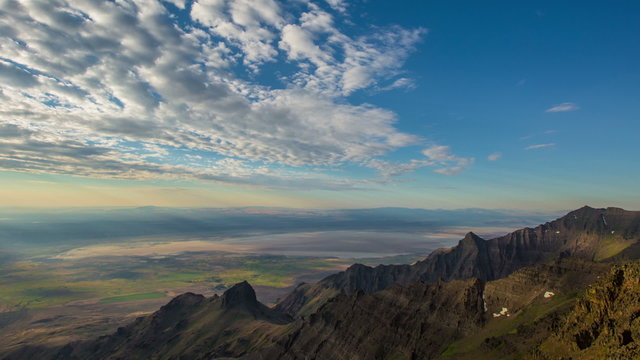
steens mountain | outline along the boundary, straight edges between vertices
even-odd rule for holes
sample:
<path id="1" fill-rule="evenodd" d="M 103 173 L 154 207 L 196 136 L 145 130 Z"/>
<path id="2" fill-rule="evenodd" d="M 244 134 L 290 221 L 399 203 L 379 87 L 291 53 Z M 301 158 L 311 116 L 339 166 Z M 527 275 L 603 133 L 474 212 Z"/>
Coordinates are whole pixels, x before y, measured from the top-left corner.
<path id="1" fill-rule="evenodd" d="M 551 222 L 488 240 L 469 232 L 455 247 L 435 251 L 425 259 L 410 265 L 384 265 L 370 267 L 358 264 L 313 284 L 302 284 L 272 309 L 259 303 L 251 286 L 246 282 L 237 284 L 222 295 L 208 298 L 190 293 L 180 295 L 152 315 L 139 318 L 111 334 L 93 340 L 72 343 L 60 348 L 25 347 L 10 354 L 7 359 L 215 359 L 235 358 L 265 360 L 276 359 L 518 359 L 640 358 L 640 305 L 637 295 L 640 291 L 640 213 L 615 208 L 599 209 L 584 207 Z"/>
<path id="2" fill-rule="evenodd" d="M 628 248 L 634 249 L 640 238 L 640 212 L 628 211 L 617 208 L 596 209 L 586 206 L 553 221 L 531 228 L 524 228 L 497 238 L 485 240 L 470 232 L 453 248 L 436 250 L 425 259 L 411 265 L 380 265 L 376 267 L 355 264 L 343 272 L 330 276 L 315 284 L 302 284 L 276 306 L 278 310 L 293 315 L 312 312 L 328 299 L 343 291 L 349 294 L 359 289 L 369 293 L 385 289 L 395 284 L 405 285 L 417 281 L 433 283 L 439 280 L 448 281 L 456 279 L 476 278 L 487 281 L 502 278 L 523 267 L 548 261 L 556 258 L 571 257 L 594 261 L 606 260 Z"/>

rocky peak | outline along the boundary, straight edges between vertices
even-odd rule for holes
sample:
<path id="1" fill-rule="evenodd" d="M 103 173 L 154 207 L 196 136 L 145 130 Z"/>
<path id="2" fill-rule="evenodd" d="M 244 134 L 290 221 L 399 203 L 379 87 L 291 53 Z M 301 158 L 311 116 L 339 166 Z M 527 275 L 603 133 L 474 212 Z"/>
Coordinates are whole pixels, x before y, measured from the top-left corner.
<path id="1" fill-rule="evenodd" d="M 255 292 L 251 285 L 246 281 L 236 284 L 222 294 L 222 307 L 228 309 L 240 306 L 249 307 L 257 307 L 259 304 L 257 300 Z"/>
<path id="2" fill-rule="evenodd" d="M 571 211 L 561 218 L 570 218 L 574 216 L 575 215 L 589 216 L 598 215 L 605 211 L 605 209 L 602 209 L 594 208 L 586 205 L 578 209 Z"/>
<path id="3" fill-rule="evenodd" d="M 469 245 L 477 246 L 481 245 L 486 241 L 474 233 L 472 232 L 468 232 L 465 236 L 460 242 L 460 244 L 464 246 Z"/>
<path id="4" fill-rule="evenodd" d="M 345 273 L 350 277 L 356 277 L 361 275 L 361 274 L 370 272 L 373 268 L 364 264 L 356 263 L 346 268 Z"/>
<path id="5" fill-rule="evenodd" d="M 297 289 L 292 295 L 283 300 L 283 305 L 279 307 L 289 314 L 295 314 L 302 309 L 309 309 L 308 304 L 317 304 L 313 298 L 327 298 L 335 292 L 344 291 L 347 295 L 361 289 L 368 293 L 383 290 L 395 284 L 407 284 L 418 279 L 431 284 L 439 280 L 467 279 L 474 277 L 484 280 L 493 280 L 505 277 L 520 268 L 560 257 L 576 256 L 584 259 L 603 258 L 608 257 L 628 246 L 629 250 L 620 256 L 627 258 L 640 257 L 640 212 L 623 210 L 614 208 L 600 209 L 584 206 L 560 218 L 532 228 L 527 227 L 493 239 L 485 240 L 472 232 L 467 233 L 457 246 L 447 249 L 436 250 L 425 259 L 412 265 L 384 265 L 373 268 L 360 264 L 355 264 L 343 272 L 331 275 L 318 283 Z"/>
<path id="6" fill-rule="evenodd" d="M 195 307 L 200 305 L 206 298 L 202 295 L 189 292 L 177 296 L 168 303 L 160 309 L 164 312 L 172 312 L 178 309 L 185 309 Z"/>

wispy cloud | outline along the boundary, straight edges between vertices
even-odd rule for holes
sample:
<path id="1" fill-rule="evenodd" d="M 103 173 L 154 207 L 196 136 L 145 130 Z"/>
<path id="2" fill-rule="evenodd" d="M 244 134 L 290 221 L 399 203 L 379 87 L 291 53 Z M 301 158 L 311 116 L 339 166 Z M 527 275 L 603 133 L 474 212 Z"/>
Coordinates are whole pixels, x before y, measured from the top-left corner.
<path id="1" fill-rule="evenodd" d="M 540 149 L 542 148 L 553 147 L 557 144 L 553 143 L 548 143 L 544 144 L 537 144 L 528 146 L 523 149 L 527 150 Z"/>
<path id="2" fill-rule="evenodd" d="M 347 1 L 343 0 L 326 0 L 327 3 L 334 9 L 341 12 L 345 12 L 348 4 Z"/>
<path id="3" fill-rule="evenodd" d="M 422 167 L 428 166 L 432 166 L 436 164 L 436 162 L 427 160 L 419 160 L 413 159 L 406 163 L 394 163 L 387 161 L 379 159 L 373 159 L 367 162 L 366 166 L 377 170 L 380 175 L 384 178 L 396 177 L 404 174 L 412 172 Z"/>
<path id="4" fill-rule="evenodd" d="M 392 83 L 386 86 L 380 87 L 377 89 L 380 91 L 387 91 L 397 89 L 403 89 L 403 88 L 408 90 L 415 89 L 416 87 L 415 81 L 412 79 L 404 77 L 402 77 L 397 79 Z"/>
<path id="5" fill-rule="evenodd" d="M 456 175 L 467 168 L 467 166 L 472 164 L 475 160 L 474 158 L 469 158 L 459 157 L 452 154 L 449 146 L 437 145 L 432 145 L 432 146 L 423 150 L 422 153 L 430 160 L 445 167 L 433 170 L 435 172 L 446 175 Z"/>
<path id="6" fill-rule="evenodd" d="M 489 155 L 488 155 L 487 159 L 490 161 L 495 161 L 501 158 L 502 156 L 503 155 L 499 152 L 496 152 Z"/>
<path id="7" fill-rule="evenodd" d="M 579 109 L 579 107 L 577 104 L 570 102 L 566 102 L 554 106 L 544 111 L 547 112 L 561 112 L 574 111 Z"/>
<path id="8" fill-rule="evenodd" d="M 452 176 L 457 175 L 462 171 L 466 169 L 465 167 L 459 166 L 455 166 L 451 167 L 448 167 L 436 169 L 435 168 L 434 172 L 449 176 Z"/>

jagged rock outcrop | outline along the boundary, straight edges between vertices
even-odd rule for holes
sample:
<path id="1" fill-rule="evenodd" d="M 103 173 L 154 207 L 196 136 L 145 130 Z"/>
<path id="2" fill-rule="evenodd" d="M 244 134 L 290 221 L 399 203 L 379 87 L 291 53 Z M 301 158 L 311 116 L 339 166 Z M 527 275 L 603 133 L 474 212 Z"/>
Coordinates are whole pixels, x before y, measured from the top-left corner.
<path id="1" fill-rule="evenodd" d="M 636 359 L 640 357 L 640 261 L 614 266 L 608 275 L 588 288 L 578 300 L 572 311 L 568 315 L 555 335 L 538 347 L 531 358 L 546 359 L 564 358 L 585 359 Z"/>
<path id="2" fill-rule="evenodd" d="M 316 313 L 298 320 L 285 338 L 267 350 L 248 356 L 247 359 L 363 359 L 429 359 L 441 352 L 444 345 L 453 340 L 477 330 L 483 323 L 483 295 L 484 283 L 477 279 L 428 284 L 417 282 L 405 287 L 398 285 L 386 290 L 369 294 L 359 290 L 350 295 L 342 294 L 324 304 Z"/>
<path id="3" fill-rule="evenodd" d="M 588 285 L 607 272 L 611 265 L 573 258 L 564 258 L 522 268 L 505 278 L 487 282 L 474 278 L 429 284 L 417 281 L 405 286 L 395 285 L 388 289 L 368 294 L 358 289 L 350 295 L 343 293 L 331 299 L 313 313 L 291 324 L 286 337 L 267 350 L 247 355 L 249 359 L 406 359 L 465 358 L 470 359 L 491 358 L 517 358 L 517 354 L 531 349 L 544 339 L 548 332 L 547 323 L 536 318 L 553 318 L 560 310 L 567 311 L 574 300 L 576 292 L 584 290 Z M 459 339 L 461 347 L 447 356 L 441 355 L 450 344 Z M 480 333 L 487 341 L 465 343 L 465 339 L 476 337 Z M 505 339 L 499 329 L 514 327 Z M 555 299 L 543 296 L 550 291 L 554 292 Z M 505 315 L 494 316 L 503 310 Z"/>
<path id="4" fill-rule="evenodd" d="M 505 278 L 488 282 L 485 291 L 485 295 L 488 311 L 492 313 L 503 307 L 507 307 L 511 313 L 516 313 L 521 309 L 529 305 L 545 293 L 549 292 L 554 296 L 565 298 L 578 291 L 582 291 L 590 284 L 606 273 L 610 267 L 610 264 L 597 263 L 585 260 L 571 258 L 555 259 L 547 263 L 528 266 L 520 269 Z"/>
<path id="5" fill-rule="evenodd" d="M 427 282 L 432 282 L 440 280 L 463 279 L 474 277 L 485 280 L 492 280 L 496 278 L 490 256 L 491 252 L 491 241 L 486 241 L 470 231 L 463 239 L 459 241 L 458 245 L 450 249 L 436 251 L 424 260 L 417 262 L 414 266 L 419 274 L 420 279 Z"/>
<path id="6" fill-rule="evenodd" d="M 564 258 L 522 268 L 505 278 L 487 282 L 484 289 L 485 311 L 485 326 L 474 333 L 451 343 L 446 350 L 436 358 L 464 360 L 522 359 L 523 355 L 528 353 L 546 339 L 553 330 L 559 328 L 561 320 L 569 313 L 578 293 L 583 291 L 589 285 L 608 272 L 611 265 L 578 259 Z"/>
<path id="7" fill-rule="evenodd" d="M 278 304 L 277 310 L 293 315 L 312 312 L 327 300 L 341 291 L 349 294 L 358 289 L 368 292 L 383 290 L 395 284 L 406 284 L 419 280 L 430 283 L 475 277 L 486 281 L 503 278 L 523 267 L 546 262 L 555 258 L 572 257 L 588 260 L 603 260 L 619 254 L 626 249 L 636 247 L 640 239 L 640 212 L 616 208 L 596 209 L 585 206 L 558 219 L 532 228 L 525 228 L 491 240 L 485 240 L 470 232 L 453 248 L 436 250 L 424 260 L 411 265 L 381 265 L 373 268 L 358 264 L 354 265 L 343 272 L 330 276 L 315 284 L 301 286 Z"/>
<path id="8" fill-rule="evenodd" d="M 257 299 L 255 291 L 247 281 L 243 281 L 243 282 L 236 284 L 222 294 L 221 301 L 222 301 L 221 306 L 225 309 L 231 309 L 237 307 L 243 307 L 250 310 L 256 309 L 260 307 L 260 304 Z"/>

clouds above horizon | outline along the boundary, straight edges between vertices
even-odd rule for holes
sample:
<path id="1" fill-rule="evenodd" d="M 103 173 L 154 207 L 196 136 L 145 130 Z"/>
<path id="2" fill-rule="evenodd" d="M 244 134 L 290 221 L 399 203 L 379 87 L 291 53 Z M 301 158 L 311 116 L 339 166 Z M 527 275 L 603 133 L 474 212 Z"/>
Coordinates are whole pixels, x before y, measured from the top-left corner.
<path id="1" fill-rule="evenodd" d="M 385 178 L 428 166 L 464 167 L 471 162 L 451 155 L 449 159 L 410 160 L 407 164 L 393 164 L 380 158 L 389 152 L 410 145 L 420 145 L 422 138 L 397 130 L 395 113 L 367 103 L 350 103 L 347 97 L 366 88 L 382 91 L 416 86 L 401 66 L 427 31 L 421 28 L 372 27 L 357 36 L 340 30 L 340 17 L 349 10 L 346 2 L 338 0 L 302 4 L 286 9 L 274 0 L 202 0 L 195 2 L 171 1 L 177 8 L 155 0 L 123 1 L 63 0 L 22 2 L 6 0 L 0 12 L 0 126 L 0 169 L 34 172 L 68 173 L 86 176 L 140 179 L 158 177 L 202 179 L 272 187 L 352 188 L 359 186 L 357 181 L 338 178 L 308 168 L 330 168 L 348 164 L 376 169 Z M 264 66 L 277 66 L 276 81 L 262 80 Z"/>
<path id="2" fill-rule="evenodd" d="M 432 146 L 423 150 L 422 153 L 429 159 L 442 166 L 439 168 L 434 170 L 434 172 L 449 176 L 458 174 L 465 169 L 476 160 L 473 158 L 466 158 L 458 157 L 452 154 L 449 146 L 437 145 L 432 145 Z"/>
<path id="3" fill-rule="evenodd" d="M 547 112 L 563 112 L 574 111 L 579 109 L 579 107 L 577 104 L 570 102 L 566 102 L 554 106 L 544 111 Z"/>
<path id="4" fill-rule="evenodd" d="M 544 148 L 553 147 L 557 144 L 554 143 L 547 143 L 543 144 L 536 144 L 528 146 L 523 149 L 527 150 L 531 150 Z"/>

